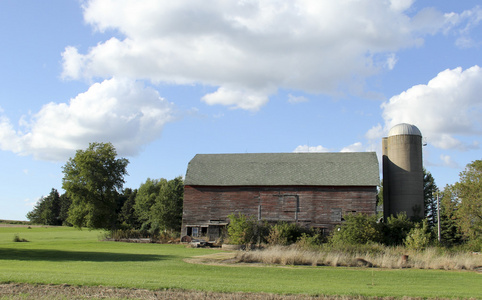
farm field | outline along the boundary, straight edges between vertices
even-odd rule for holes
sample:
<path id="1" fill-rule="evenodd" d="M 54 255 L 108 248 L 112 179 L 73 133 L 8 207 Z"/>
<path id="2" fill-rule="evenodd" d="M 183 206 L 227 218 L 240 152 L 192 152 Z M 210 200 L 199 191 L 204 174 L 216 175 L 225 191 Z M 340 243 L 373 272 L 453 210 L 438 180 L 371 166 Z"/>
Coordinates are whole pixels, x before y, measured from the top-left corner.
<path id="1" fill-rule="evenodd" d="M 185 260 L 198 256 L 218 253 L 223 251 L 214 249 L 201 249 L 187 248 L 183 245 L 142 244 L 107 242 L 98 241 L 102 233 L 98 231 L 78 230 L 67 227 L 0 227 L 0 283 L 17 283 L 46 284 L 93 287 L 98 286 L 155 290 L 170 289 L 191 290 L 205 292 L 238 292 L 257 293 L 386 297 L 457 298 L 482 298 L 482 274 L 468 271 L 454 271 L 399 269 L 395 270 L 362 268 L 302 267 L 271 266 L 257 267 L 242 265 L 211 265 L 187 263 Z M 13 242 L 15 235 L 30 242 Z"/>

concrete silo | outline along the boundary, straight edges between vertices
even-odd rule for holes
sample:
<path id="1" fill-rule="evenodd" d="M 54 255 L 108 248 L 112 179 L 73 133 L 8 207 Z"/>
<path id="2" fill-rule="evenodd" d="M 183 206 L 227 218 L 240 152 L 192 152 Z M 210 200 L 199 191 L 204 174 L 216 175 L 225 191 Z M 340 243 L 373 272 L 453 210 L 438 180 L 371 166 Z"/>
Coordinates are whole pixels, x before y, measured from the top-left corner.
<path id="1" fill-rule="evenodd" d="M 424 214 L 423 176 L 422 149 L 422 135 L 419 129 L 415 126 L 410 124 L 402 123 L 391 128 L 387 137 L 383 138 L 382 142 L 383 152 L 383 178 L 384 216 L 385 220 L 390 216 L 405 212 L 409 218 L 423 218 Z"/>

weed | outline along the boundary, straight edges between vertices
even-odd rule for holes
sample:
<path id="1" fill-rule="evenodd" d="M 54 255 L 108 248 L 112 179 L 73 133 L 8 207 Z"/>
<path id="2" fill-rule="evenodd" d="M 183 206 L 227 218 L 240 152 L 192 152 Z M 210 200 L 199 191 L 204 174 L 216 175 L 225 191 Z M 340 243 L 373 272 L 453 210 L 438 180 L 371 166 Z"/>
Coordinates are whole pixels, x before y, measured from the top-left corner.
<path id="1" fill-rule="evenodd" d="M 13 240 L 13 242 L 29 242 L 29 241 L 23 238 L 22 238 L 17 234 L 15 234 Z"/>

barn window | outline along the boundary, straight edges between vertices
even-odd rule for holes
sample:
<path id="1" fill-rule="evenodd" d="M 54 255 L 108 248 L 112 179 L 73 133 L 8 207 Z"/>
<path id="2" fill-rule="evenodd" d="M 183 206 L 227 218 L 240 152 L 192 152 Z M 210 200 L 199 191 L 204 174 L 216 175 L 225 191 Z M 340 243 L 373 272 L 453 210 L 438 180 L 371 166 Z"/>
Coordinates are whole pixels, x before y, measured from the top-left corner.
<path id="1" fill-rule="evenodd" d="M 199 235 L 199 228 L 197 227 L 192 227 L 192 236 L 194 237 L 198 237 Z"/>
<path id="2" fill-rule="evenodd" d="M 342 220 L 342 212 L 341 208 L 332 208 L 331 211 L 331 221 L 334 222 L 341 222 Z"/>

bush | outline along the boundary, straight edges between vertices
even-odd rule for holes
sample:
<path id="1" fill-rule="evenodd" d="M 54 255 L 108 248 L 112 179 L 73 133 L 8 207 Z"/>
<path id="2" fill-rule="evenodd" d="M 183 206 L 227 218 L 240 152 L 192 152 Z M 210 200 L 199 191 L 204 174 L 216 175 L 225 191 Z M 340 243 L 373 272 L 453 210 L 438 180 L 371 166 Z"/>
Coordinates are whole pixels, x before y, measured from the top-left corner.
<path id="1" fill-rule="evenodd" d="M 29 242 L 29 241 L 23 238 L 20 238 L 18 234 L 15 234 L 13 240 L 13 242 Z"/>
<path id="2" fill-rule="evenodd" d="M 429 228 L 427 220 L 424 220 L 421 227 L 419 223 L 413 228 L 411 230 L 408 234 L 404 242 L 405 246 L 409 249 L 418 250 L 423 250 L 430 245 L 432 239 L 432 235 Z"/>
<path id="3" fill-rule="evenodd" d="M 376 221 L 376 216 L 368 216 L 364 214 L 358 213 L 356 214 L 348 214 L 344 216 L 345 222 L 341 226 L 337 226 L 330 237 L 330 243 L 335 245 L 344 244 L 350 244 L 354 245 L 359 244 L 365 244 L 371 242 L 377 243 L 381 241 L 382 237 L 380 226 Z"/>
<path id="4" fill-rule="evenodd" d="M 455 247 L 454 248 L 459 250 L 473 252 L 482 252 L 482 237 L 479 237 L 479 238 L 466 241 L 466 243 L 459 245 Z"/>
<path id="5" fill-rule="evenodd" d="M 256 235 L 257 229 L 256 231 L 257 226 L 256 221 L 252 218 L 248 218 L 245 214 L 240 214 L 236 215 L 232 214 L 227 217 L 231 220 L 227 228 L 228 231 L 229 241 L 231 244 L 240 245 L 244 245 L 254 243 Z"/>
<path id="6" fill-rule="evenodd" d="M 323 243 L 326 242 L 326 238 L 319 232 L 313 232 L 309 234 L 307 233 L 302 233 L 300 239 L 299 237 L 296 243 L 297 246 L 303 249 L 315 249 L 320 248 Z"/>
<path id="7" fill-rule="evenodd" d="M 402 245 L 408 234 L 413 227 L 414 229 L 414 223 L 410 221 L 405 212 L 400 212 L 395 218 L 393 215 L 388 218 L 386 223 L 382 225 L 383 229 L 382 228 L 383 236 L 383 243 L 389 246 Z"/>
<path id="8" fill-rule="evenodd" d="M 269 234 L 267 238 L 267 242 L 271 245 L 289 245 L 294 243 L 304 234 L 309 233 L 309 230 L 302 227 L 298 225 L 293 223 L 280 222 L 271 226 L 269 230 Z"/>

